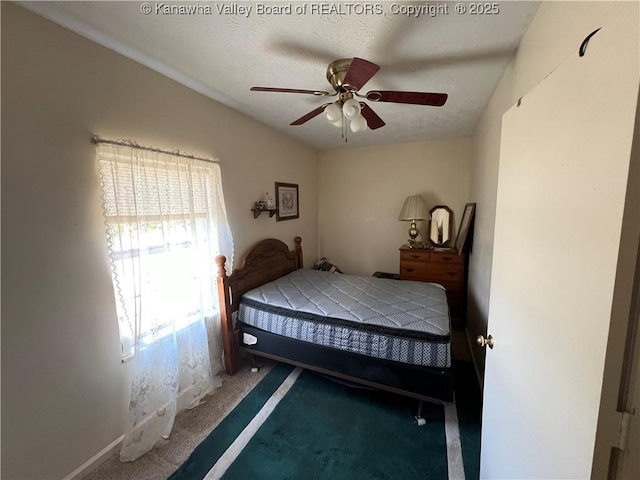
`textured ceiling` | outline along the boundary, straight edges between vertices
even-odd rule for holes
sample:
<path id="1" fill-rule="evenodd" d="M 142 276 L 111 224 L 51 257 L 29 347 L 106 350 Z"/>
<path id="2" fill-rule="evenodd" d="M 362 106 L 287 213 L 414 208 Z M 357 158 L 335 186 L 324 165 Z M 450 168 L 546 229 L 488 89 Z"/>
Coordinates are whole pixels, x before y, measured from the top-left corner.
<path id="1" fill-rule="evenodd" d="M 320 115 L 300 126 L 289 126 L 291 122 L 325 102 L 327 98 L 296 94 L 249 92 L 252 85 L 332 91 L 325 74 L 330 61 L 343 58 L 359 57 L 378 64 L 382 69 L 361 89 L 361 93 L 374 89 L 436 92 L 450 94 L 446 106 L 440 107 L 368 102 L 386 123 L 386 127 L 348 135 L 348 147 L 410 142 L 467 136 L 471 135 L 487 102 L 538 7 L 539 2 L 510 1 L 497 3 L 497 14 L 470 14 L 474 4 L 465 3 L 466 14 L 456 13 L 456 2 L 394 2 L 366 3 L 312 2 L 261 2 L 268 7 L 291 5 L 291 13 L 261 15 L 258 2 L 149 2 L 151 13 L 143 14 L 143 2 L 25 2 L 25 7 L 123 54 L 188 86 L 318 149 L 345 147 L 339 129 L 332 126 Z M 196 14 L 168 14 L 166 7 L 173 8 L 180 5 L 194 7 Z M 404 15 L 397 11 L 408 7 L 421 15 Z M 299 8 L 306 8 L 307 14 L 295 14 Z M 365 8 L 377 10 L 367 15 Z"/>

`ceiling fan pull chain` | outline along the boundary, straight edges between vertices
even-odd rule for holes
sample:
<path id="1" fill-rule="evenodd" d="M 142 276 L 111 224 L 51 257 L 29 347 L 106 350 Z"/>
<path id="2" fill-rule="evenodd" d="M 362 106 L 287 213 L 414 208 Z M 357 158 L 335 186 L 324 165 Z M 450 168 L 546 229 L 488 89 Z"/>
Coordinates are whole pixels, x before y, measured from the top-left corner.
<path id="1" fill-rule="evenodd" d="M 346 144 L 348 142 L 347 135 L 348 135 L 347 128 L 347 120 L 343 115 L 342 120 L 342 137 L 345 141 Z"/>

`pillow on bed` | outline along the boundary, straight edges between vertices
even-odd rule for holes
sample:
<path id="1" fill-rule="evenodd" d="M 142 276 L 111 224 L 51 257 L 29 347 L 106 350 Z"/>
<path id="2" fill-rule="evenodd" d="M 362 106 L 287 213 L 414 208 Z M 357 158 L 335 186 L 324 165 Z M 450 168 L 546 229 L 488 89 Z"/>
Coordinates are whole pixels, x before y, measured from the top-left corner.
<path id="1" fill-rule="evenodd" d="M 326 271 L 332 273 L 343 273 L 339 268 L 328 261 L 326 257 L 323 257 L 315 263 L 313 267 L 314 270 Z"/>

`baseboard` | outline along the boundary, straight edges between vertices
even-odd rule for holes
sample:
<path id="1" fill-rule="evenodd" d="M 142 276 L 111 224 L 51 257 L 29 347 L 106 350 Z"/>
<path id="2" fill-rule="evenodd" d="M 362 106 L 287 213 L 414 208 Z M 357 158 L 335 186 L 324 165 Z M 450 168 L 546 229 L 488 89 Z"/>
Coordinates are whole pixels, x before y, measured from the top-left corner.
<path id="1" fill-rule="evenodd" d="M 469 330 L 465 327 L 465 335 L 469 348 L 470 355 L 472 360 L 480 388 L 481 396 L 483 392 L 483 377 L 480 372 L 476 359 L 475 355 L 473 353 L 473 346 L 476 345 L 476 342 L 471 340 L 469 336 Z"/>
<path id="2" fill-rule="evenodd" d="M 124 438 L 124 434 L 114 441 L 90 459 L 64 478 L 63 480 L 78 480 L 84 477 L 96 469 L 110 457 L 119 447 Z"/>

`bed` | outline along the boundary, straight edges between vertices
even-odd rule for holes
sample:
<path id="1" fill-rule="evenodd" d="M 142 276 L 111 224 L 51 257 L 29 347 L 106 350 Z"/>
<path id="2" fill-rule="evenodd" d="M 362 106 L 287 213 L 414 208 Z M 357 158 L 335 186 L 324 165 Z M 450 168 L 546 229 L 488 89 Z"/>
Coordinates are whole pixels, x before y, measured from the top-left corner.
<path id="1" fill-rule="evenodd" d="M 453 402 L 453 371 L 451 361 L 451 324 L 445 290 L 438 284 L 338 274 L 303 268 L 301 238 L 295 237 L 295 250 L 290 251 L 287 245 L 276 239 L 262 240 L 248 253 L 242 266 L 227 277 L 224 256 L 217 256 L 218 279 L 225 367 L 226 372 L 231 375 L 237 370 L 240 348 L 252 354 L 299 366 L 346 381 L 367 387 L 377 388 L 436 403 Z"/>

